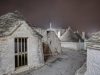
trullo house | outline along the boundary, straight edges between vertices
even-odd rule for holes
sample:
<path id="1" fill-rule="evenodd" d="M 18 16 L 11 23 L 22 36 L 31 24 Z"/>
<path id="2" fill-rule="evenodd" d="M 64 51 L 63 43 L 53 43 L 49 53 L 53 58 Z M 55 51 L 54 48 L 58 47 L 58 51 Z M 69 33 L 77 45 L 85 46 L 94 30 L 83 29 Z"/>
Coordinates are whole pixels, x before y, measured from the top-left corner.
<path id="1" fill-rule="evenodd" d="M 70 27 L 67 29 L 66 30 L 66 31 L 60 38 L 61 41 L 64 42 L 78 42 L 80 40 L 78 38 L 74 33 Z"/>
<path id="2" fill-rule="evenodd" d="M 94 33 L 91 38 L 86 41 L 87 53 L 87 70 L 85 75 L 100 75 L 100 31 L 95 33 Z"/>
<path id="3" fill-rule="evenodd" d="M 0 75 L 8 75 L 17 73 L 28 70 L 33 68 L 37 68 L 43 65 L 44 63 L 42 43 L 42 35 L 41 35 L 33 29 L 31 28 L 29 23 L 26 20 L 18 11 L 16 11 L 12 13 L 8 13 L 0 17 Z"/>
<path id="4" fill-rule="evenodd" d="M 43 36 L 42 40 L 43 44 L 43 49 L 45 62 L 51 55 L 53 55 L 61 54 L 62 53 L 61 46 L 61 42 L 55 32 L 50 30 L 44 29 L 34 26 L 31 27 L 34 29 Z"/>
<path id="5" fill-rule="evenodd" d="M 84 43 L 80 41 L 82 40 L 78 37 L 80 37 L 79 33 L 77 33 L 77 36 L 70 27 L 67 29 L 66 28 L 66 32 L 61 36 L 60 37 L 61 43 L 61 47 L 63 47 L 74 50 L 79 50 L 84 49 Z"/>

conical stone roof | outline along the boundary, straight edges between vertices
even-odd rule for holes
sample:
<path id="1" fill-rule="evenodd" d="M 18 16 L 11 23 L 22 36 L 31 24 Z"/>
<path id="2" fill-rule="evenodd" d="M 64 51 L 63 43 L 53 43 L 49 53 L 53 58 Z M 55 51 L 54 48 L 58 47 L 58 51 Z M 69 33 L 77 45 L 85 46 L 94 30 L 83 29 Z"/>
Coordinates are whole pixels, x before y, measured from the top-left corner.
<path id="1" fill-rule="evenodd" d="M 95 50 L 100 50 L 100 31 L 95 33 L 94 33 L 91 38 L 90 37 L 87 41 L 86 39 L 86 44 L 88 48 L 93 48 L 94 50 L 97 49 Z"/>
<path id="2" fill-rule="evenodd" d="M 6 35 L 9 35 L 12 32 L 12 29 L 13 31 L 17 28 L 17 25 L 16 24 L 20 24 L 18 23 L 19 21 L 25 21 L 29 25 L 29 27 L 31 27 L 32 29 L 33 29 L 33 32 L 34 32 L 40 36 L 42 36 L 39 34 L 32 28 L 32 24 L 29 23 L 23 16 L 21 13 L 17 11 L 14 11 L 15 12 L 7 13 L 7 14 L 3 15 L 0 17 L 0 36 L 6 36 Z M 14 29 L 14 30 L 13 30 Z M 7 32 L 7 33 L 6 33 Z M 5 33 L 6 33 L 6 34 Z"/>
<path id="3" fill-rule="evenodd" d="M 87 42 L 100 42 L 100 31 L 95 33 L 94 33 L 91 38 L 88 39 Z"/>
<path id="4" fill-rule="evenodd" d="M 80 40 L 78 38 L 74 33 L 70 27 L 66 30 L 66 31 L 60 38 L 61 41 L 64 42 L 78 42 Z"/>

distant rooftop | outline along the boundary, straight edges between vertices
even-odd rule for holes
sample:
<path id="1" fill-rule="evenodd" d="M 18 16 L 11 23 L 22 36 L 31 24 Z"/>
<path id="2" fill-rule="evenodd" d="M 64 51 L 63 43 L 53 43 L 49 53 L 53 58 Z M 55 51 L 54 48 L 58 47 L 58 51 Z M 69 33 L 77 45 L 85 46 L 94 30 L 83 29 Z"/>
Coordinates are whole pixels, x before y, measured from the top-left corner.
<path id="1" fill-rule="evenodd" d="M 70 27 L 69 27 L 66 31 L 60 38 L 61 41 L 64 42 L 79 42 L 79 39 L 78 38 L 74 33 Z"/>

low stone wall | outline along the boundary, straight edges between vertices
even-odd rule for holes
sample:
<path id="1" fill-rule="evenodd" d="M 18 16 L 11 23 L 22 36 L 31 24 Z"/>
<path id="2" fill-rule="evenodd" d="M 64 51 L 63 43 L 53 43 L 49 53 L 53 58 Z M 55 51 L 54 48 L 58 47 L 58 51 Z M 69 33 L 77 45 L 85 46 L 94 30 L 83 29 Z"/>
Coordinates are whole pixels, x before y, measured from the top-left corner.
<path id="1" fill-rule="evenodd" d="M 99 50 L 87 48 L 87 70 L 85 75 L 100 75 L 100 51 Z"/>
<path id="2" fill-rule="evenodd" d="M 78 42 L 61 42 L 61 47 L 62 47 L 74 50 L 79 50 L 84 49 L 84 43 Z"/>

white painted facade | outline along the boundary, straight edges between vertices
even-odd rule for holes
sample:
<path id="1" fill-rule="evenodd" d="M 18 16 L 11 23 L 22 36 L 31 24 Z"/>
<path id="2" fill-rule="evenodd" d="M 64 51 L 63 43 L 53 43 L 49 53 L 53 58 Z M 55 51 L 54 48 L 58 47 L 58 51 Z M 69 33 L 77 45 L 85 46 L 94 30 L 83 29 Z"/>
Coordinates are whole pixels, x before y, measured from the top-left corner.
<path id="1" fill-rule="evenodd" d="M 74 50 L 84 50 L 84 43 L 82 42 L 61 42 L 61 47 L 62 47 Z"/>
<path id="2" fill-rule="evenodd" d="M 100 75 L 100 50 L 93 49 L 89 48 L 87 48 L 87 70 L 85 74 L 86 75 Z"/>
<path id="3" fill-rule="evenodd" d="M 56 50 L 57 52 L 60 53 L 62 52 L 61 47 L 61 42 L 58 37 L 54 31 L 44 29 L 38 28 L 33 28 L 44 37 L 42 39 L 43 43 L 45 43 L 47 45 L 52 53 L 52 55 L 55 55 Z M 51 44 L 50 45 L 50 43 L 51 43 Z M 47 48 L 47 47 L 46 46 L 46 48 Z M 46 50 L 46 49 L 45 48 L 45 50 Z"/>
<path id="4" fill-rule="evenodd" d="M 54 31 L 47 31 L 47 35 L 48 43 L 49 46 L 51 51 L 52 51 L 52 55 L 60 54 L 62 52 L 61 47 L 61 42 L 57 36 Z"/>
<path id="5" fill-rule="evenodd" d="M 86 41 L 87 55 L 87 70 L 85 74 L 86 75 L 100 75 L 100 31 L 95 33 L 94 33 L 91 38 L 90 38 L 87 40 Z"/>
<path id="6" fill-rule="evenodd" d="M 35 30 L 40 34 L 43 36 L 42 41 L 43 42 L 47 42 L 47 30 L 46 29 L 38 28 L 34 28 L 34 30 Z"/>
<path id="7" fill-rule="evenodd" d="M 34 34 L 34 33 L 30 27 L 29 27 L 25 21 L 22 21 L 24 22 L 20 22 L 23 24 L 19 26 L 11 35 L 5 36 L 0 37 L 0 75 L 6 74 L 8 75 L 17 73 L 28 70 L 33 68 L 35 69 L 39 67 L 43 66 L 44 62 L 43 50 L 42 45 L 42 38 L 39 36 Z M 27 40 L 27 45 L 28 49 L 27 50 L 27 54 L 28 56 L 27 55 L 28 62 L 27 66 L 24 66 L 17 69 L 15 69 L 15 57 L 14 42 L 14 38 L 15 38 L 18 37 L 25 37 L 29 38 Z"/>

